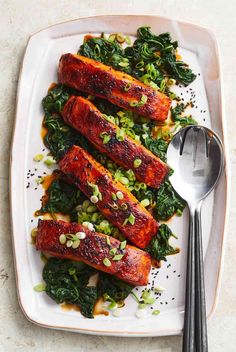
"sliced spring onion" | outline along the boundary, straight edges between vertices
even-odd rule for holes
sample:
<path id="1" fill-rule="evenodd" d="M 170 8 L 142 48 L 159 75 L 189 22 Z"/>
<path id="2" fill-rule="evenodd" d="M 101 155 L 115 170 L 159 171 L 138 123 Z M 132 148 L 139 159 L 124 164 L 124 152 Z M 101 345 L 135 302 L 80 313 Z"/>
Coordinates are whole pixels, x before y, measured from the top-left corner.
<path id="1" fill-rule="evenodd" d="M 144 105 L 147 101 L 147 96 L 143 94 L 142 93 L 141 101 L 140 99 L 139 106 Z"/>
<path id="2" fill-rule="evenodd" d="M 31 235 L 32 239 L 35 239 L 37 235 L 38 230 L 36 229 L 38 228 L 33 228 L 31 232 Z"/>
<path id="3" fill-rule="evenodd" d="M 135 159 L 133 163 L 134 168 L 138 168 L 142 163 L 142 160 L 140 159 Z"/>
<path id="4" fill-rule="evenodd" d="M 75 234 L 78 239 L 81 240 L 85 239 L 86 235 L 86 233 L 84 232 L 78 232 Z"/>
<path id="5" fill-rule="evenodd" d="M 44 156 L 43 154 L 38 154 L 34 156 L 33 160 L 37 162 L 39 162 L 43 160 Z"/>
<path id="6" fill-rule="evenodd" d="M 120 309 L 115 309 L 112 314 L 114 317 L 120 317 L 121 316 L 121 312 Z"/>
<path id="7" fill-rule="evenodd" d="M 124 88 L 125 93 L 126 92 L 129 91 L 132 86 L 131 83 L 127 83 L 125 87 Z"/>
<path id="8" fill-rule="evenodd" d="M 99 136 L 100 136 L 101 139 L 102 137 L 103 143 L 104 144 L 106 144 L 110 141 L 111 137 L 107 132 L 101 132 Z"/>
<path id="9" fill-rule="evenodd" d="M 127 243 L 126 239 L 124 242 L 123 240 L 120 244 L 120 249 L 123 250 L 125 249 Z"/>
<path id="10" fill-rule="evenodd" d="M 148 306 L 144 303 L 139 303 L 138 305 L 138 309 L 144 309 Z"/>
<path id="11" fill-rule="evenodd" d="M 99 225 L 100 229 L 103 230 L 109 226 L 109 222 L 106 220 L 105 220 L 101 221 L 101 223 Z"/>
<path id="12" fill-rule="evenodd" d="M 134 226 L 135 220 L 135 216 L 131 213 L 129 216 L 128 220 L 132 226 L 133 224 Z"/>
<path id="13" fill-rule="evenodd" d="M 44 283 L 40 283 L 34 286 L 34 291 L 38 292 L 42 292 L 46 290 L 46 284 Z"/>
<path id="14" fill-rule="evenodd" d="M 119 261 L 123 258 L 124 254 L 119 254 L 115 255 L 112 259 L 114 261 Z"/>
<path id="15" fill-rule="evenodd" d="M 109 259 L 108 258 L 104 258 L 103 260 L 103 264 L 108 267 L 112 266 L 111 265 L 111 263 Z"/>
<path id="16" fill-rule="evenodd" d="M 116 139 L 119 141 L 124 141 L 125 134 L 124 130 L 120 129 L 118 129 L 116 133 Z"/>
<path id="17" fill-rule="evenodd" d="M 120 206 L 120 207 L 123 211 L 128 209 L 128 207 L 126 203 L 122 203 Z"/>
<path id="18" fill-rule="evenodd" d="M 111 302 L 108 306 L 107 308 L 110 310 L 114 310 L 118 308 L 118 306 L 116 302 Z"/>
<path id="19" fill-rule="evenodd" d="M 97 207 L 94 205 L 92 205 L 88 207 L 87 210 L 88 213 L 93 213 L 97 211 Z"/>
<path id="20" fill-rule="evenodd" d="M 141 205 L 145 207 L 149 206 L 150 204 L 150 203 L 149 199 L 145 198 L 147 199 L 143 199 L 141 202 Z"/>
<path id="21" fill-rule="evenodd" d="M 140 61 L 134 66 L 138 69 L 139 69 L 143 67 L 144 65 L 144 61 Z"/>
<path id="22" fill-rule="evenodd" d="M 122 176 L 118 178 L 120 179 L 119 180 L 122 184 L 127 185 L 129 184 L 129 182 L 128 178 Z"/>
<path id="23" fill-rule="evenodd" d="M 124 68 L 129 66 L 129 62 L 126 62 L 122 61 L 118 63 L 119 66 L 124 67 Z"/>
<path id="24" fill-rule="evenodd" d="M 65 234 L 61 234 L 59 237 L 59 241 L 61 244 L 65 244 L 67 240 L 67 239 Z"/>
<path id="25" fill-rule="evenodd" d="M 160 310 L 154 310 L 152 313 L 152 315 L 159 315 L 160 314 Z"/>
<path id="26" fill-rule="evenodd" d="M 49 156 L 45 161 L 44 159 L 44 164 L 45 164 L 50 167 L 51 166 L 55 164 L 56 164 L 56 160 L 52 157 Z"/>
<path id="27" fill-rule="evenodd" d="M 131 38 L 128 36 L 126 36 L 125 39 L 125 41 L 127 45 L 131 45 Z"/>
<path id="28" fill-rule="evenodd" d="M 116 40 L 120 43 L 124 43 L 125 42 L 125 38 L 123 34 L 121 33 L 117 33 L 116 36 Z"/>
<path id="29" fill-rule="evenodd" d="M 120 200 L 122 200 L 124 197 L 123 193 L 120 191 L 119 190 L 116 194 L 116 197 Z"/>
<path id="30" fill-rule="evenodd" d="M 90 197 L 90 201 L 94 204 L 96 204 L 98 201 L 98 197 L 94 195 Z"/>
<path id="31" fill-rule="evenodd" d="M 115 193 L 111 193 L 113 194 L 111 195 L 113 200 L 115 200 L 113 201 L 117 200 L 117 197 Z"/>
<path id="32" fill-rule="evenodd" d="M 113 42 L 114 42 L 116 38 L 116 34 L 112 34 L 110 35 L 109 36 L 108 41 Z"/>
<path id="33" fill-rule="evenodd" d="M 137 318 L 142 319 L 140 318 L 145 318 L 147 315 L 147 310 L 145 309 L 139 309 L 135 314 Z"/>
<path id="34" fill-rule="evenodd" d="M 73 243 L 73 241 L 72 240 L 68 240 L 66 243 L 66 245 L 68 248 L 72 247 Z"/>
<path id="35" fill-rule="evenodd" d="M 80 240 L 78 239 L 74 241 L 73 240 L 72 247 L 74 249 L 78 248 L 80 244 Z"/>
<path id="36" fill-rule="evenodd" d="M 169 87 L 175 85 L 176 84 L 176 80 L 172 78 L 169 78 L 167 81 L 166 85 Z"/>
<path id="37" fill-rule="evenodd" d="M 116 254 L 117 250 L 117 248 L 113 247 L 115 248 L 113 248 L 109 251 L 110 255 L 114 256 Z"/>
<path id="38" fill-rule="evenodd" d="M 110 246 L 111 245 L 110 241 L 110 237 L 108 236 L 106 236 L 106 243 Z"/>

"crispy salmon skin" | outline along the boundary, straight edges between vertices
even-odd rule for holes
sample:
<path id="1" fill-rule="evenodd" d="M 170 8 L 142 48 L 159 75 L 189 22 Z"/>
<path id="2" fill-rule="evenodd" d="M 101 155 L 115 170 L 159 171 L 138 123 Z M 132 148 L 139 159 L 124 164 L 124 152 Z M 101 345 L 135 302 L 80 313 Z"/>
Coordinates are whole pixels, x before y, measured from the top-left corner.
<path id="1" fill-rule="evenodd" d="M 151 267 L 151 260 L 149 254 L 128 244 L 124 249 L 120 249 L 121 242 L 118 240 L 100 233 L 90 231 L 82 225 L 75 223 L 68 223 L 63 221 L 43 220 L 38 220 L 38 229 L 36 239 L 36 248 L 53 256 L 77 261 L 81 261 L 97 269 L 113 275 L 133 285 L 146 285 L 148 282 L 148 277 Z M 77 248 L 67 247 L 66 243 L 61 245 L 59 238 L 63 234 L 75 234 L 82 231 L 85 235 L 85 238 L 81 240 L 79 245 Z M 109 253 L 112 247 L 117 249 L 116 255 L 121 255 L 121 260 L 116 260 L 116 256 Z"/>
<path id="2" fill-rule="evenodd" d="M 133 170 L 137 179 L 154 188 L 158 188 L 164 180 L 169 171 L 169 167 L 156 156 L 143 146 L 135 141 L 127 135 L 122 135 L 121 129 L 114 124 L 106 120 L 101 112 L 87 99 L 80 97 L 72 96 L 67 102 L 62 111 L 62 115 L 66 123 L 73 127 L 81 133 L 100 151 L 107 154 L 107 155 L 124 168 Z M 104 143 L 103 138 L 104 134 L 110 137 L 108 142 Z"/>
<path id="3" fill-rule="evenodd" d="M 60 169 L 86 196 L 90 198 L 96 193 L 97 197 L 96 205 L 105 217 L 118 227 L 123 234 L 133 243 L 140 248 L 145 248 L 156 233 L 157 233 L 159 225 L 151 215 L 126 188 L 120 182 L 113 180 L 112 175 L 88 153 L 82 148 L 74 145 L 64 156 L 59 162 Z M 117 195 L 118 191 L 122 196 L 119 198 L 114 199 L 114 195 Z"/>
<path id="4" fill-rule="evenodd" d="M 61 56 L 58 71 L 58 78 L 59 82 L 66 85 L 79 90 L 108 100 L 114 104 L 142 115 L 158 121 L 163 121 L 167 118 L 171 103 L 170 98 L 156 90 L 148 86 L 125 73 L 115 70 L 111 67 L 89 58 L 82 56 L 68 53 Z"/>

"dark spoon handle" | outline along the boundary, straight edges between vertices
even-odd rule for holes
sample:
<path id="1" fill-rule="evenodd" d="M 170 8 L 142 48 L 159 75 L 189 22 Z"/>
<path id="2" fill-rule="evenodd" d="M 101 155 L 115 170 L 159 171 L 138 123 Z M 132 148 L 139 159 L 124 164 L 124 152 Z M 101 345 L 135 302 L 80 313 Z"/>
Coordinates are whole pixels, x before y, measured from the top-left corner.
<path id="1" fill-rule="evenodd" d="M 195 269 L 195 283 L 196 287 L 195 304 L 195 329 L 196 351 L 199 352 L 207 352 L 208 350 L 207 328 L 206 317 L 205 291 L 204 274 L 203 253 L 202 242 L 201 219 L 201 206 L 202 202 L 200 202 L 196 208 L 195 217 L 196 228 L 195 229 L 195 258 L 196 262 Z"/>
<path id="2" fill-rule="evenodd" d="M 186 272 L 186 282 L 185 305 L 184 329 L 183 334 L 183 341 L 182 352 L 195 352 L 195 330 L 194 326 L 195 322 L 195 234 L 195 207 L 193 210 L 190 206 L 189 234 L 188 241 L 187 271 Z"/>

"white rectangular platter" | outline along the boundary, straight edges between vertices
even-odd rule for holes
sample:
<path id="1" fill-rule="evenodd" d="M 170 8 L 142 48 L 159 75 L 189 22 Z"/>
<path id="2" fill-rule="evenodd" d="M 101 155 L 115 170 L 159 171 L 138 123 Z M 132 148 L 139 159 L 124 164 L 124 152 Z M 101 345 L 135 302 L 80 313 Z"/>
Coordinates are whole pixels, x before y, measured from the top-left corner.
<path id="1" fill-rule="evenodd" d="M 11 185 L 12 229 L 18 296 L 21 307 L 26 317 L 31 321 L 44 327 L 67 330 L 92 334 L 126 336 L 156 336 L 180 334 L 183 326 L 186 254 L 188 225 L 188 212 L 186 208 L 182 218 L 174 217 L 167 223 L 179 238 L 173 241 L 174 245 L 181 248 L 180 254 L 169 257 L 160 270 L 155 269 L 150 276 L 150 284 L 156 275 L 155 285 L 162 285 L 165 290 L 155 304 L 154 309 L 160 309 L 161 313 L 157 316 L 152 315 L 150 311 L 144 319 L 138 319 L 135 314 L 137 304 L 131 296 L 127 300 L 120 317 L 98 315 L 93 319 L 86 319 L 75 311 L 65 311 L 44 293 L 37 293 L 32 289 L 37 283 L 42 282 L 42 273 L 43 263 L 31 242 L 30 232 L 38 220 L 32 215 L 40 206 L 40 199 L 44 190 L 33 181 L 44 172 L 50 172 L 44 164 L 36 165 L 32 158 L 37 154 L 41 153 L 44 147 L 40 134 L 43 116 L 41 101 L 51 83 L 57 81 L 57 67 L 60 56 L 67 52 L 77 52 L 85 34 L 115 33 L 120 32 L 134 37 L 139 26 L 149 25 L 154 33 L 170 32 L 173 39 L 178 40 L 183 61 L 187 62 L 197 75 L 197 79 L 187 88 L 174 88 L 187 102 L 190 96 L 190 88 L 195 91 L 197 103 L 191 112 L 194 118 L 201 124 L 209 127 L 219 134 L 225 145 L 224 122 L 219 56 L 215 38 L 208 30 L 194 25 L 156 16 L 130 16 L 116 15 L 84 18 L 52 26 L 35 34 L 30 38 L 26 51 L 19 80 L 16 117 L 11 159 Z M 227 158 L 227 150 L 226 145 L 226 167 L 216 190 L 204 201 L 202 216 L 205 265 L 207 311 L 208 317 L 212 314 L 217 300 L 222 262 L 225 224 L 227 216 L 228 169 Z"/>

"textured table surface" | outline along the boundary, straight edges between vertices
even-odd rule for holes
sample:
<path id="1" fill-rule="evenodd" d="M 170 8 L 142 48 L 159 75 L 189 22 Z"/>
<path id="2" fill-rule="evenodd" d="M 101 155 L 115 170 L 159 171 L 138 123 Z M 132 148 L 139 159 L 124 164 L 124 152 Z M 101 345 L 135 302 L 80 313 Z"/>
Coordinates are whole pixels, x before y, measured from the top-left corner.
<path id="1" fill-rule="evenodd" d="M 0 89 L 0 177 L 1 181 L 0 192 L 0 234 L 1 238 L 0 255 L 0 351 L 45 351 L 89 351 L 114 351 L 118 349 L 122 351 L 155 351 L 176 352 L 181 351 L 181 337 L 151 338 L 116 338 L 81 335 L 43 329 L 29 323 L 24 317 L 17 303 L 11 241 L 8 193 L 8 182 L 9 176 L 8 165 L 12 128 L 14 119 L 16 90 L 20 66 L 29 35 L 43 28 L 58 22 L 96 14 L 129 13 L 162 15 L 199 24 L 212 29 L 218 38 L 222 55 L 223 73 L 225 92 L 226 114 L 231 161 L 232 177 L 232 187 L 229 225 L 227 231 L 227 239 L 222 283 L 219 302 L 216 312 L 208 324 L 210 352 L 218 352 L 223 351 L 232 352 L 236 351 L 236 281 L 235 277 L 236 259 L 236 239 L 235 235 L 236 219 L 236 190 L 234 186 L 236 179 L 232 172 L 236 169 L 236 132 L 235 113 L 236 91 L 235 87 L 236 67 L 235 63 L 236 49 L 235 33 L 236 29 L 235 15 L 236 11 L 236 1 L 208 0 L 141 0 L 126 1 L 108 0 L 59 0 L 0 0 L 0 66 L 1 70 Z"/>

